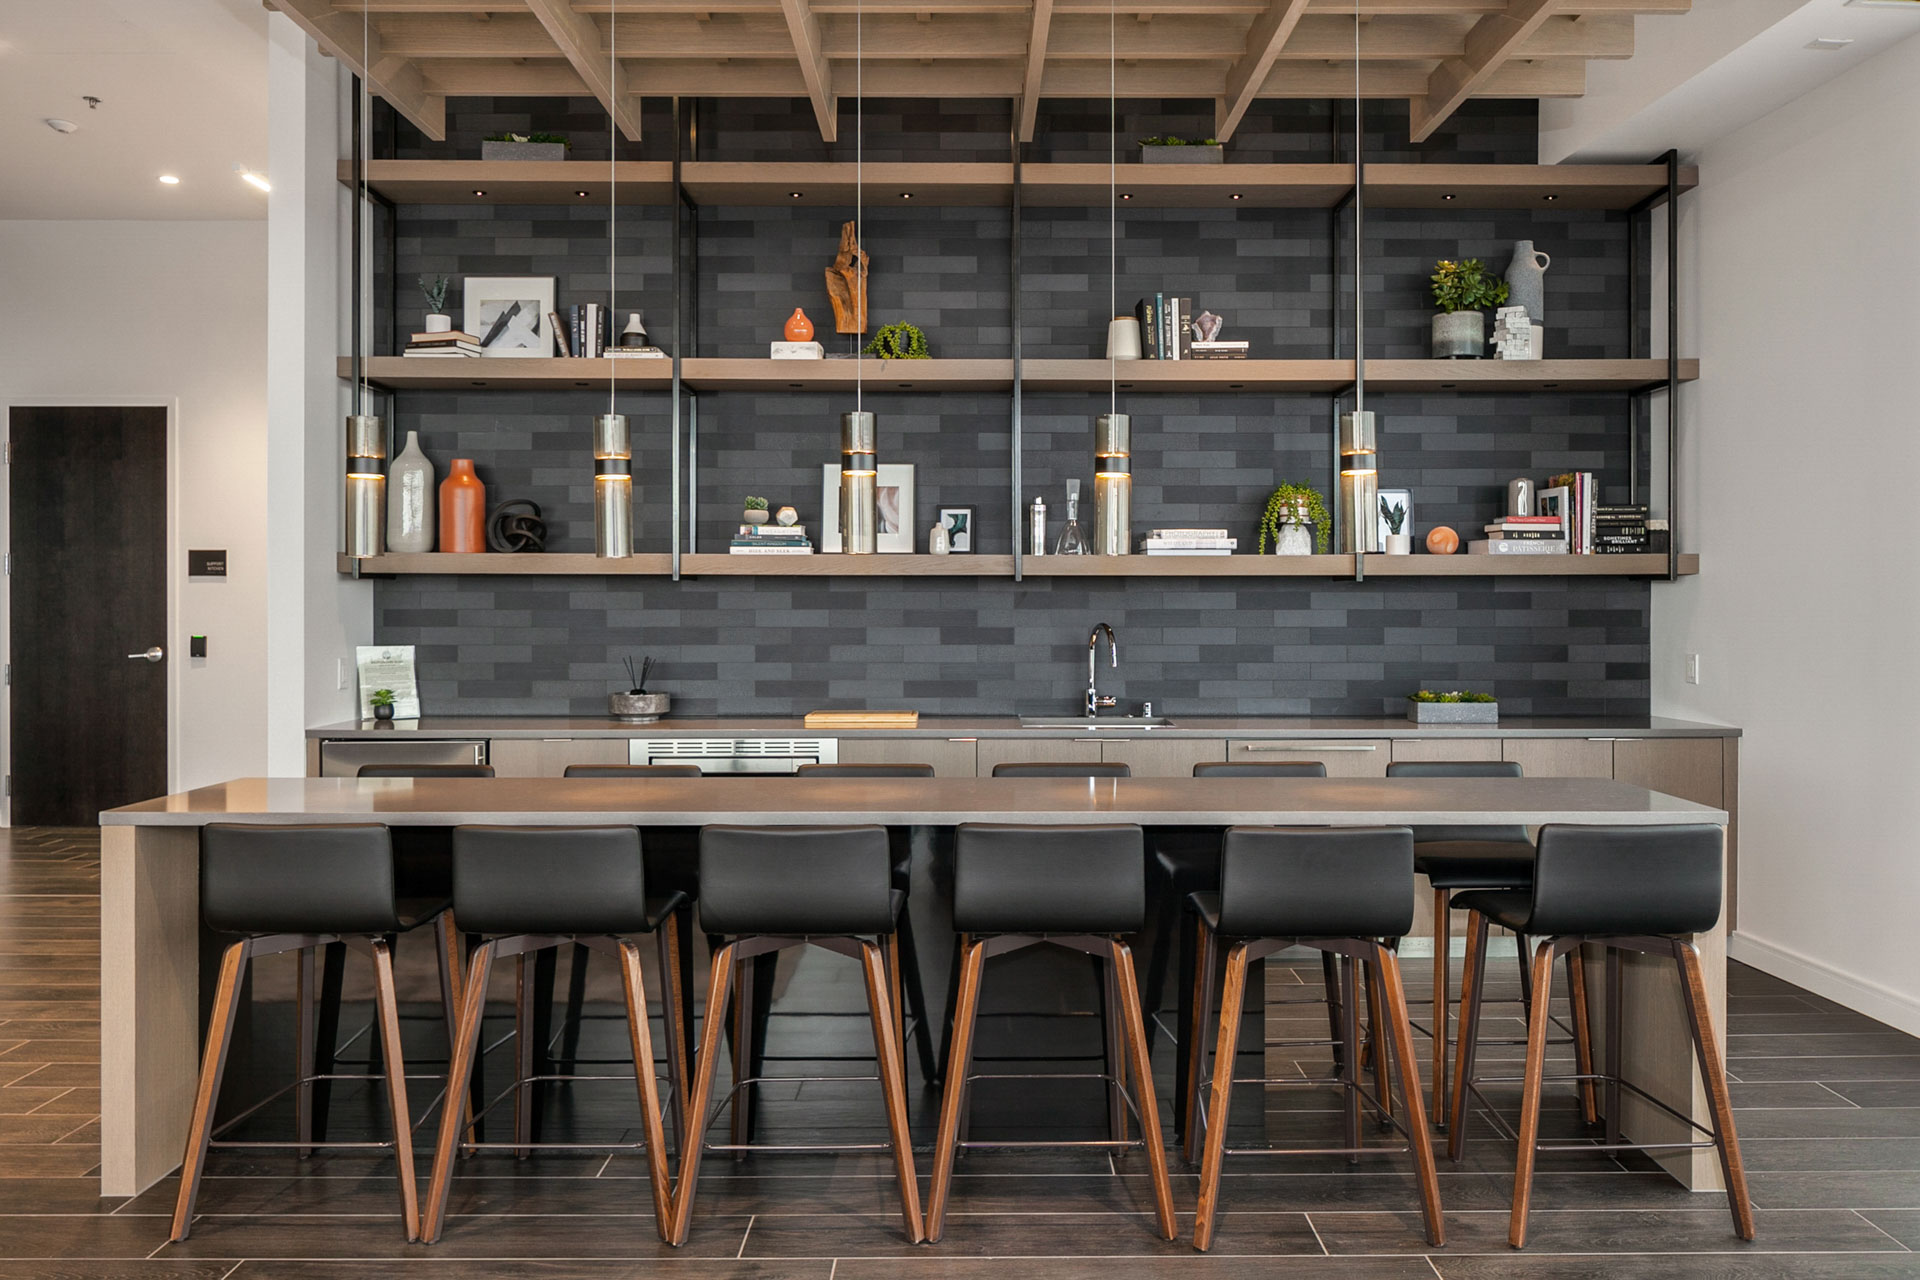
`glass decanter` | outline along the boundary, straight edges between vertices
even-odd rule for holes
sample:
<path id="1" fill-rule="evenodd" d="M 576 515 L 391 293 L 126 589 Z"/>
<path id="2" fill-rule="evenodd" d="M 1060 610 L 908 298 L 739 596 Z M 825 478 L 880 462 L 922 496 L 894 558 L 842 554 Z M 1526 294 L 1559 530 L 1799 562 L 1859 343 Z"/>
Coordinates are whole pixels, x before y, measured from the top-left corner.
<path id="1" fill-rule="evenodd" d="M 1091 551 L 1077 518 L 1080 484 L 1078 479 L 1066 480 L 1067 504 L 1065 525 L 1055 547 L 1055 555 L 1089 555 Z"/>

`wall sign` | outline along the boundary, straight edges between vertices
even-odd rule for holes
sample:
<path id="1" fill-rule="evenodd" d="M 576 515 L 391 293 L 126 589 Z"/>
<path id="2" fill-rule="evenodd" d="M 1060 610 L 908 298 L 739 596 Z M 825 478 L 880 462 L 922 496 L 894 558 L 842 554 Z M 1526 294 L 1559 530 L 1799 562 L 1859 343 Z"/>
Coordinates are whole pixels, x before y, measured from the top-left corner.
<path id="1" fill-rule="evenodd" d="M 227 552 L 223 549 L 217 550 L 188 550 L 188 576 L 193 577 L 227 577 Z"/>

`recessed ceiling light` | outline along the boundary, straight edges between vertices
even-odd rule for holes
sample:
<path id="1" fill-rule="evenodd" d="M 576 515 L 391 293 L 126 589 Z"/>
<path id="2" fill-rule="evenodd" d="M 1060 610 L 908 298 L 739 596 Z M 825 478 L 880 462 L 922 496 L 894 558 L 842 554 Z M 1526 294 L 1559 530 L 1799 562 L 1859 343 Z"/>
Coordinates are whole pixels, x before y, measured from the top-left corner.
<path id="1" fill-rule="evenodd" d="M 792 191 L 789 198 L 798 199 L 803 196 L 803 192 L 797 191 Z"/>
<path id="2" fill-rule="evenodd" d="M 255 172 L 241 164 L 235 164 L 234 169 L 241 179 L 262 192 L 270 192 L 272 188 L 270 183 L 264 175 Z"/>
<path id="3" fill-rule="evenodd" d="M 1230 199 L 1237 201 L 1243 199 L 1243 193 L 1230 193 Z"/>
<path id="4" fill-rule="evenodd" d="M 576 190 L 576 197 L 586 198 L 590 196 L 590 192 L 586 190 Z"/>
<path id="5" fill-rule="evenodd" d="M 484 197 L 487 192 L 483 189 L 474 189 L 472 194 L 477 197 Z"/>
<path id="6" fill-rule="evenodd" d="M 909 200 L 913 198 L 911 192 L 901 192 L 899 198 L 903 200 Z"/>
<path id="7" fill-rule="evenodd" d="M 1554 202 L 1559 199 L 1559 195 L 1554 193 L 1550 193 L 1543 196 L 1543 200 L 1546 202 Z"/>
<path id="8" fill-rule="evenodd" d="M 1442 197 L 1443 201 L 1450 202 L 1454 201 L 1457 196 L 1453 193 L 1444 193 Z"/>
<path id="9" fill-rule="evenodd" d="M 44 122 L 50 129 L 63 134 L 70 134 L 76 131 L 79 126 L 74 122 L 60 118 L 45 118 Z"/>
<path id="10" fill-rule="evenodd" d="M 1851 37 L 1821 37 L 1810 41 L 1804 48 L 1816 51 L 1836 51 L 1846 48 L 1855 42 Z"/>
<path id="11" fill-rule="evenodd" d="M 1120 198 L 1123 200 L 1131 200 L 1133 197 L 1132 193 L 1122 193 Z"/>
<path id="12" fill-rule="evenodd" d="M 163 174 L 158 176 L 158 180 L 162 185 L 175 186 L 180 184 L 180 179 L 177 175 L 169 174 Z"/>

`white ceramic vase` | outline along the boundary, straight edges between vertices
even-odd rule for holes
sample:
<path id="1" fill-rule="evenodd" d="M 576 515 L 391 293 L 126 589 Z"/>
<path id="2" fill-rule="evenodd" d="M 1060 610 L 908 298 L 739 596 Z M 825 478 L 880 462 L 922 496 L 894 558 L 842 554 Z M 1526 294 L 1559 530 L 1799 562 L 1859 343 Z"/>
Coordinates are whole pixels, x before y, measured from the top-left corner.
<path id="1" fill-rule="evenodd" d="M 1409 555 L 1412 551 L 1412 538 L 1410 534 L 1387 534 L 1384 538 L 1385 553 L 1391 555 Z"/>
<path id="2" fill-rule="evenodd" d="M 450 315 L 436 313 L 425 315 L 423 331 L 429 333 L 446 333 L 452 330 L 452 321 Z"/>
<path id="3" fill-rule="evenodd" d="M 396 553 L 421 553 L 435 549 L 437 497 L 435 469 L 419 447 L 416 432 L 408 431 L 404 448 L 390 466 L 388 476 L 387 527 L 387 550 Z"/>

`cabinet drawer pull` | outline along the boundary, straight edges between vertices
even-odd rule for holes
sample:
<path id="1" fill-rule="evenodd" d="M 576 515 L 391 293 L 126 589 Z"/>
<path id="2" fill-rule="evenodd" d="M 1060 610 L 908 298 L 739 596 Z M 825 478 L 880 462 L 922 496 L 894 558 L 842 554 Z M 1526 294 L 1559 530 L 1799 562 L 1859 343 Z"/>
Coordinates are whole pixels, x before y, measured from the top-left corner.
<path id="1" fill-rule="evenodd" d="M 1279 752 L 1312 752 L 1316 753 L 1337 752 L 1371 752 L 1377 750 L 1377 744 L 1339 744 L 1335 745 L 1323 744 L 1243 744 L 1241 749 L 1245 752 L 1254 753 Z"/>

